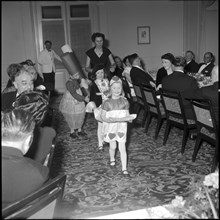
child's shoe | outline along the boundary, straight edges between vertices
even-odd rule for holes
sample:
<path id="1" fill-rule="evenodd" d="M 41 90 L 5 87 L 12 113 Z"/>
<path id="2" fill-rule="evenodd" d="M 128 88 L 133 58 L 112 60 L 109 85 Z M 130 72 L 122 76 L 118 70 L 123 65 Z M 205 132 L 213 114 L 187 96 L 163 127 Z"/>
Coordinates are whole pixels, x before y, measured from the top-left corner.
<path id="1" fill-rule="evenodd" d="M 126 177 L 130 177 L 130 176 L 127 170 L 123 170 L 122 173 L 123 176 Z"/>
<path id="2" fill-rule="evenodd" d="M 70 137 L 74 139 L 78 138 L 78 136 L 76 132 L 74 132 L 70 134 Z"/>
<path id="3" fill-rule="evenodd" d="M 86 134 L 83 130 L 79 131 L 78 131 L 77 135 L 78 133 L 78 136 L 84 137 L 87 136 L 87 132 Z"/>

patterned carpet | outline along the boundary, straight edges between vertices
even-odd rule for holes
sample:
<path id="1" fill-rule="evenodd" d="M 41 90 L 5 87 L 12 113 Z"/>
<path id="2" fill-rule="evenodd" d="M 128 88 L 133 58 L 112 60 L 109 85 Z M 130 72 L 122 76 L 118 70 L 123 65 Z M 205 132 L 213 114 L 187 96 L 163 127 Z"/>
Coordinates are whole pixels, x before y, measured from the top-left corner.
<path id="1" fill-rule="evenodd" d="M 210 170 L 212 157 L 214 153 L 214 149 L 208 144 L 204 142 L 198 154 L 196 161 L 192 163 L 191 159 L 195 141 L 188 139 L 184 155 L 180 154 L 183 131 L 177 128 L 171 129 L 169 137 L 166 146 L 162 145 L 166 121 L 162 126 L 157 140 L 155 142 L 154 137 L 156 126 L 156 119 L 152 120 L 147 135 L 142 127 L 135 127 L 129 124 L 129 128 L 127 145 L 128 161 L 128 170 L 131 176 L 130 178 L 123 177 L 121 173 L 120 154 L 118 150 L 116 154 L 116 168 L 111 168 L 109 164 L 109 158 L 108 145 L 104 147 L 104 152 L 97 152 L 97 123 L 92 114 L 88 114 L 85 122 L 84 129 L 88 135 L 87 139 L 74 140 L 69 137 L 69 128 L 61 113 L 57 110 L 60 97 L 54 102 L 53 106 L 56 110 L 54 116 L 54 126 L 57 132 L 57 140 L 52 167 L 52 175 L 55 176 L 62 173 L 66 174 L 67 178 L 64 195 L 64 199 L 70 208 L 60 213 L 60 218 L 83 219 L 88 218 L 149 207 L 166 204 L 170 201 L 177 195 L 181 195 L 185 196 L 190 190 L 189 183 L 193 176 L 209 174 Z M 76 198 L 79 202 L 75 204 Z"/>

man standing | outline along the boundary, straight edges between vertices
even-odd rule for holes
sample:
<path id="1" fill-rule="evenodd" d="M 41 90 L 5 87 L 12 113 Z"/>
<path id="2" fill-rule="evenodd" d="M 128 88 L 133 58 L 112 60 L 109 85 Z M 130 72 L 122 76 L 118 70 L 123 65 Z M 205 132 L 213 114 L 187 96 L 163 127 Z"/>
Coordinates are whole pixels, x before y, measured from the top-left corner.
<path id="1" fill-rule="evenodd" d="M 56 72 L 54 60 L 55 59 L 60 60 L 58 61 L 62 62 L 61 58 L 56 54 L 54 50 L 51 49 L 52 45 L 52 42 L 47 40 L 44 44 L 45 49 L 42 51 L 41 51 L 38 59 L 38 63 L 41 67 L 41 71 L 43 75 L 44 81 L 45 86 L 47 91 L 54 91 L 55 87 L 55 72 Z"/>

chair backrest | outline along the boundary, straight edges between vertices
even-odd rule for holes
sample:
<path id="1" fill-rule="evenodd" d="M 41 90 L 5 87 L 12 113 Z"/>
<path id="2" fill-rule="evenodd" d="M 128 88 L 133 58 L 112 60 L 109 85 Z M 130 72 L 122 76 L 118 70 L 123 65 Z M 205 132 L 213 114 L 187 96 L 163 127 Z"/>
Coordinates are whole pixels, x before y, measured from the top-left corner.
<path id="1" fill-rule="evenodd" d="M 171 119 L 172 117 L 182 119 L 185 124 L 187 124 L 187 121 L 183 104 L 183 99 L 180 92 L 178 91 L 169 90 L 161 89 L 161 96 L 164 107 L 166 112 L 167 118 L 167 119 Z"/>
<path id="2" fill-rule="evenodd" d="M 203 127 L 216 134 L 218 134 L 218 128 L 217 123 L 214 112 L 213 107 L 210 101 L 208 100 L 194 99 L 190 99 L 196 121 L 197 127 L 199 130 Z"/>
<path id="3" fill-rule="evenodd" d="M 148 110 L 149 111 L 159 115 L 162 115 L 160 114 L 165 112 L 163 111 L 162 113 L 161 111 L 159 103 L 158 99 L 157 101 L 156 93 L 155 89 L 151 86 L 146 84 L 142 84 L 141 86 L 141 90 L 144 103 L 146 106 Z"/>
<path id="4" fill-rule="evenodd" d="M 126 78 L 125 78 L 123 75 L 121 79 L 122 79 L 123 88 L 125 95 L 125 97 L 129 100 L 127 101 L 133 102 L 133 99 L 131 94 L 131 90 Z"/>
<path id="5" fill-rule="evenodd" d="M 66 175 L 62 174 L 61 174 L 45 183 L 42 187 L 20 200 L 10 204 L 3 208 L 2 209 L 2 218 L 6 219 L 10 219 L 14 218 L 19 219 L 27 219 L 25 218 L 34 219 L 52 219 L 56 216 L 59 209 L 59 206 L 62 200 L 66 179 Z"/>
<path id="6" fill-rule="evenodd" d="M 141 86 L 137 84 L 134 84 L 133 82 L 133 89 L 134 87 L 135 94 L 139 103 L 143 105 L 144 105 L 142 94 L 141 90 Z"/>

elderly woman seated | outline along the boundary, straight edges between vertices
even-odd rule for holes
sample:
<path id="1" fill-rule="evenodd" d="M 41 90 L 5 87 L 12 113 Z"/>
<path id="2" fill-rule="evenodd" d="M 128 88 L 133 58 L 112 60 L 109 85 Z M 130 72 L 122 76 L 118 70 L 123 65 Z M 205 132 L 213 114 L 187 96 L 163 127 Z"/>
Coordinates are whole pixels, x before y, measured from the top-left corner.
<path id="1" fill-rule="evenodd" d="M 16 89 L 13 83 L 13 79 L 18 72 L 23 68 L 29 72 L 33 79 L 34 84 L 34 88 L 37 89 L 41 90 L 45 90 L 45 88 L 44 83 L 42 78 L 37 71 L 34 66 L 35 64 L 29 59 L 20 63 L 16 63 L 10 64 L 8 68 L 7 67 L 7 72 L 10 79 L 9 79 L 6 87 L 3 91 L 4 93 L 6 92 L 15 91 Z"/>

